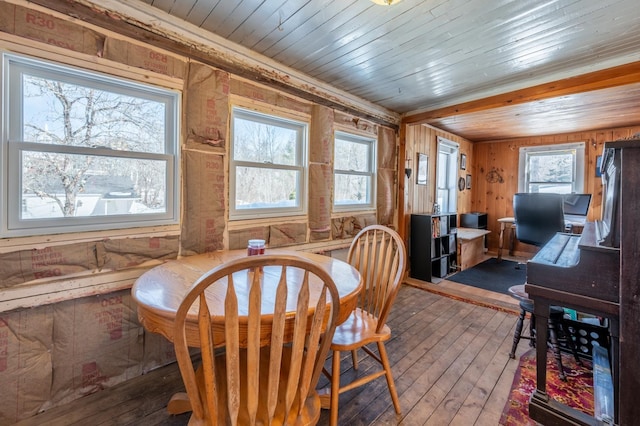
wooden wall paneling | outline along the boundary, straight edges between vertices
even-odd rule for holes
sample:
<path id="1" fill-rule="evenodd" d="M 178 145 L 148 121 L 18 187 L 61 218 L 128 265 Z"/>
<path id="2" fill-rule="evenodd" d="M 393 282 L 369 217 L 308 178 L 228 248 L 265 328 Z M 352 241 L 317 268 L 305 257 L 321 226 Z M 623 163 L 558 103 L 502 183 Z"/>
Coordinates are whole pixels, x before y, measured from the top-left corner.
<path id="1" fill-rule="evenodd" d="M 463 178 L 466 180 L 467 175 L 471 175 L 472 184 L 470 189 L 465 188 L 462 192 L 458 190 L 457 207 L 457 213 L 466 213 L 476 211 L 471 195 L 475 189 L 475 185 L 478 177 L 474 171 L 473 162 L 473 154 L 472 143 L 460 137 L 456 136 L 453 140 L 459 144 L 459 157 L 458 161 L 460 161 L 460 155 L 466 155 L 466 166 L 465 170 L 461 170 L 459 162 L 458 171 L 458 178 Z M 456 181 L 456 189 L 457 187 L 457 179 Z"/>
<path id="2" fill-rule="evenodd" d="M 592 193 L 592 199 L 588 220 L 592 221 L 601 218 L 602 194 L 602 184 L 600 178 L 595 177 L 595 168 L 596 156 L 601 155 L 604 142 L 625 138 L 629 138 L 640 131 L 640 126 L 629 127 L 553 135 L 480 142 L 473 144 L 473 164 L 472 169 L 477 171 L 480 179 L 474 179 L 475 188 L 471 194 L 471 206 L 480 211 L 486 211 L 488 215 L 488 230 L 492 231 L 488 236 L 488 247 L 490 252 L 496 252 L 498 247 L 499 227 L 497 219 L 504 217 L 513 216 L 512 202 L 513 196 L 517 191 L 519 151 L 520 147 L 583 141 L 586 143 L 585 158 L 585 193 Z M 529 245 L 516 243 L 515 254 L 530 255 L 536 252 L 537 248 Z M 487 182 L 487 175 L 493 171 L 497 172 L 502 177 L 503 182 Z"/>
<path id="3" fill-rule="evenodd" d="M 416 157 L 420 153 L 425 153 L 428 157 L 428 177 L 426 186 L 416 184 L 415 178 L 413 182 L 415 186 L 417 195 L 414 213 L 425 212 L 431 212 L 435 198 L 435 193 L 437 148 L 435 132 L 431 128 L 424 126 L 420 126 L 418 148 L 415 153 Z"/>
<path id="4" fill-rule="evenodd" d="M 489 242 L 490 246 L 497 245 L 497 237 L 499 230 L 497 223 L 498 218 L 511 215 L 510 202 L 510 198 L 504 199 L 514 190 L 511 188 L 506 189 L 509 184 L 509 180 L 504 166 L 511 160 L 507 157 L 510 152 L 510 144 L 506 142 L 501 145 L 493 143 L 479 143 L 474 146 L 475 167 L 481 173 L 479 177 L 482 182 L 481 186 L 475 192 L 473 197 L 477 205 L 483 207 L 482 211 L 487 212 L 488 228 L 491 232 L 489 235 Z M 498 149 L 502 146 L 507 149 Z"/>
<path id="5" fill-rule="evenodd" d="M 488 212 L 488 205 L 494 201 L 490 198 L 494 195 L 489 192 L 489 183 L 486 179 L 486 175 L 489 171 L 488 165 L 488 151 L 485 149 L 479 149 L 480 144 L 474 144 L 472 148 L 473 156 L 472 161 L 470 162 L 474 175 L 474 185 L 472 189 L 473 194 L 483 194 L 483 196 L 471 196 L 471 202 L 474 211 L 483 212 Z M 491 239 L 491 234 L 487 234 L 487 238 Z"/>
<path id="6" fill-rule="evenodd" d="M 437 138 L 442 137 L 460 144 L 460 153 L 467 155 L 467 170 L 458 170 L 458 177 L 464 177 L 468 174 L 474 175 L 473 162 L 473 146 L 471 142 L 456 135 L 440 130 L 428 125 L 412 125 L 403 127 L 406 135 L 405 142 L 405 158 L 412 160 L 408 163 L 412 169 L 412 176 L 406 180 L 404 211 L 405 229 L 409 236 L 409 216 L 413 213 L 428 213 L 432 211 L 436 189 Z M 417 185 L 416 181 L 417 167 L 417 156 L 419 152 L 428 155 L 428 178 L 427 185 Z M 474 211 L 472 194 L 474 190 L 473 185 L 471 190 L 458 191 L 458 213 Z M 478 179 L 474 176 L 474 182 Z"/>

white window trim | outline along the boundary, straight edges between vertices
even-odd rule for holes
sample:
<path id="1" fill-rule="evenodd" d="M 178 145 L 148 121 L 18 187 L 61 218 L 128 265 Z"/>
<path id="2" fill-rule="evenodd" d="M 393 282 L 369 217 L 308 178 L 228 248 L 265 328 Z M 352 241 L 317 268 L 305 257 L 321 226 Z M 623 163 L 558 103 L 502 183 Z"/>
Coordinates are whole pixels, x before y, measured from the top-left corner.
<path id="1" fill-rule="evenodd" d="M 0 176 L 0 205 L 4 213 L 0 229 L 0 237 L 21 237 L 46 234 L 88 232 L 106 229 L 136 228 L 178 224 L 180 219 L 179 202 L 179 119 L 181 100 L 181 94 L 174 89 L 151 85 L 132 80 L 130 76 L 125 78 L 116 77 L 66 64 L 0 51 L 2 82 L 0 97 L 3 106 L 0 121 L 3 131 L 0 136 L 2 140 L 0 158 L 5 166 Z M 85 152 L 91 155 L 119 156 L 125 158 L 139 158 L 143 156 L 156 160 L 165 161 L 167 165 L 167 188 L 166 213 L 158 215 L 148 215 L 63 218 L 65 220 L 29 220 L 33 225 L 22 225 L 18 222 L 20 203 L 11 202 L 18 194 L 19 179 L 14 178 L 20 175 L 18 159 L 22 150 L 49 150 L 60 152 L 65 149 L 58 146 L 51 147 L 22 142 L 12 137 L 9 118 L 10 110 L 16 106 L 9 105 L 10 81 L 9 63 L 14 63 L 19 67 L 32 67 L 38 73 L 43 72 L 45 76 L 61 73 L 79 81 L 95 81 L 98 88 L 113 84 L 120 88 L 134 87 L 166 101 L 169 108 L 167 114 L 166 147 L 167 154 L 138 154 L 134 156 L 124 153 L 115 154 L 106 150 L 92 150 Z M 76 148 L 74 153 L 79 153 L 83 149 Z"/>
<path id="2" fill-rule="evenodd" d="M 334 133 L 334 158 L 335 156 L 335 138 L 341 138 L 356 143 L 370 143 L 369 172 L 360 172 L 344 170 L 339 170 L 335 169 L 335 159 L 333 173 L 334 179 L 333 212 L 342 212 L 355 211 L 359 212 L 372 210 L 376 207 L 377 183 L 377 138 L 373 135 L 361 135 L 337 129 Z M 369 197 L 370 202 L 366 204 L 335 204 L 335 175 L 339 173 L 351 175 L 366 176 L 371 176 L 371 185 Z"/>
<path id="3" fill-rule="evenodd" d="M 439 206 L 441 213 L 453 213 L 457 211 L 457 180 L 458 172 L 459 144 L 453 141 L 437 136 L 437 149 L 436 192 L 436 201 L 438 196 L 439 184 L 438 180 L 439 170 L 444 165 L 441 165 L 439 160 L 441 151 L 446 151 L 452 160 L 450 165 L 451 169 L 448 170 L 449 174 L 447 181 L 448 185 L 446 188 L 449 194 L 448 207 L 445 212 L 444 206 Z"/>
<path id="4" fill-rule="evenodd" d="M 286 217 L 292 218 L 307 215 L 309 189 L 308 184 L 308 148 L 310 117 L 305 115 L 289 114 L 276 109 L 261 108 L 253 102 L 247 102 L 232 97 L 230 125 L 230 140 L 228 153 L 229 163 L 229 221 L 245 221 L 255 219 Z M 234 140 L 234 118 L 237 113 L 247 116 L 253 116 L 266 122 L 277 122 L 288 123 L 294 126 L 298 126 L 302 129 L 297 154 L 297 165 L 292 166 L 269 165 L 271 169 L 279 168 L 289 170 L 299 170 L 301 174 L 299 201 L 299 206 L 287 208 L 235 209 L 236 177 L 235 170 L 237 166 L 246 165 L 255 165 L 256 163 L 237 161 L 233 158 Z"/>
<path id="5" fill-rule="evenodd" d="M 565 151 L 576 150 L 575 159 L 576 163 L 574 180 L 575 184 L 574 188 L 572 192 L 581 194 L 584 190 L 585 172 L 585 142 L 574 142 L 572 143 L 520 147 L 519 152 L 518 181 L 518 192 L 527 192 L 527 154 L 533 152 L 556 151 Z"/>

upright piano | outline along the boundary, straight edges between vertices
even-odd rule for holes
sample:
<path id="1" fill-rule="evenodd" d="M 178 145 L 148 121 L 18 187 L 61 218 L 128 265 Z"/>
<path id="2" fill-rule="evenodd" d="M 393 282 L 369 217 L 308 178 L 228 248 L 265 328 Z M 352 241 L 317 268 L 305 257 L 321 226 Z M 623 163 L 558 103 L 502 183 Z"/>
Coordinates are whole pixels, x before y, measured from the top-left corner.
<path id="1" fill-rule="evenodd" d="M 534 303 L 536 327 L 537 384 L 529 404 L 529 416 L 544 425 L 601 425 L 608 424 L 629 425 L 640 424 L 640 404 L 635 401 L 635 393 L 640 392 L 640 292 L 640 173 L 640 138 L 605 143 L 601 168 L 603 187 L 602 220 L 587 223 L 581 235 L 558 234 L 527 263 L 527 282 L 524 288 Z M 611 340 L 609 352 L 613 386 L 614 415 L 612 420 L 593 417 L 555 401 L 546 392 L 547 323 L 550 305 L 561 306 L 607 318 Z"/>

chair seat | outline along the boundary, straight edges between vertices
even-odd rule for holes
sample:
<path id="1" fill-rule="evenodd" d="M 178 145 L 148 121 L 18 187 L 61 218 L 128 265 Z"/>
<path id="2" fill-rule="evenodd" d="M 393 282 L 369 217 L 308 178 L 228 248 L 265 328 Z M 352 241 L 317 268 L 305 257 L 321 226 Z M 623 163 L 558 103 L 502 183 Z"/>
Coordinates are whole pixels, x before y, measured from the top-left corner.
<path id="1" fill-rule="evenodd" d="M 562 307 L 551 305 L 549 308 L 549 319 L 555 320 L 562 319 L 564 315 L 564 311 Z M 529 313 L 534 313 L 534 304 L 532 300 L 528 299 L 526 300 L 522 300 L 519 304 L 521 309 Z"/>
<path id="2" fill-rule="evenodd" d="M 511 296 L 520 301 L 527 300 L 529 300 L 528 294 L 526 293 L 524 284 L 518 284 L 520 285 L 516 285 L 509 287 L 508 292 Z"/>
<path id="3" fill-rule="evenodd" d="M 331 345 L 331 350 L 338 351 L 348 351 L 366 344 L 374 342 L 386 341 L 391 337 L 391 330 L 385 323 L 380 333 L 376 332 L 376 328 L 378 325 L 378 319 L 360 308 L 356 308 L 350 315 L 347 320 L 337 327 Z"/>

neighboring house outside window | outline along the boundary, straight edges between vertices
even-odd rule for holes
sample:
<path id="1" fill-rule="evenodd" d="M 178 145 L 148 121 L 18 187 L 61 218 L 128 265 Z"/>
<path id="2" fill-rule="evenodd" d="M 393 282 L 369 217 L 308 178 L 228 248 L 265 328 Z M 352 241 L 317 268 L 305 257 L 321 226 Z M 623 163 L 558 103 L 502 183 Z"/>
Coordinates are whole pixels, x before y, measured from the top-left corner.
<path id="1" fill-rule="evenodd" d="M 519 157 L 519 192 L 548 193 L 558 193 L 563 194 L 584 192 L 584 164 L 585 146 L 584 142 L 564 144 L 524 147 L 520 148 Z"/>
<path id="2" fill-rule="evenodd" d="M 2 116 L 5 126 L 1 141 L 2 236 L 20 236 L 176 224 L 179 220 L 177 172 L 178 160 L 178 123 L 180 96 L 178 92 L 142 84 L 93 72 L 5 53 L 2 63 L 6 91 L 2 100 Z"/>
<path id="3" fill-rule="evenodd" d="M 235 106 L 232 111 L 230 158 L 230 220 L 299 215 L 306 213 L 307 169 L 307 143 L 308 123 L 287 117 L 267 114 Z"/>
<path id="4" fill-rule="evenodd" d="M 334 144 L 334 190 L 333 199 L 334 211 L 370 209 L 375 208 L 375 153 L 375 139 L 343 132 L 336 130 Z"/>

